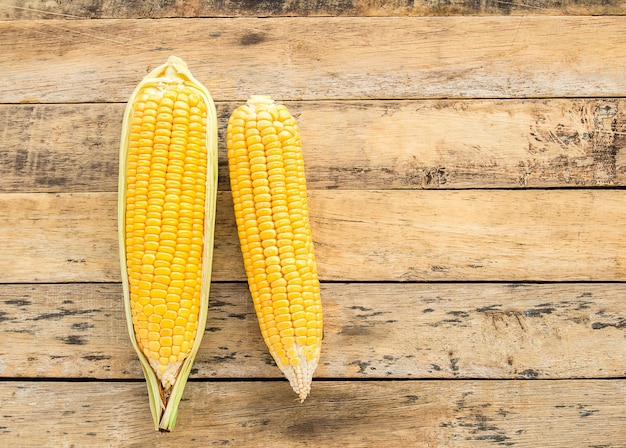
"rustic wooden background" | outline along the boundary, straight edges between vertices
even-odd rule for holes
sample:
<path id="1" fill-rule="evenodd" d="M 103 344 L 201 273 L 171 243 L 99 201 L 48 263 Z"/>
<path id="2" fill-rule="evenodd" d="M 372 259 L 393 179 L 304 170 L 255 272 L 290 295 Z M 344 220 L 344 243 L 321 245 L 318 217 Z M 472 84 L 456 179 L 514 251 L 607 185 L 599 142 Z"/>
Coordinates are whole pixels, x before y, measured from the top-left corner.
<path id="1" fill-rule="evenodd" d="M 626 447 L 626 16 L 625 0 L 483 0 L 193 1 L 1 0 L 0 5 L 0 417 L 0 445 L 22 447 L 142 446 L 376 447 Z M 116 197 L 119 136 L 124 103 L 141 77 L 173 53 L 183 58 L 216 99 L 220 121 L 220 180 L 214 274 L 207 331 L 172 434 L 154 432 L 145 384 L 126 331 L 122 305 L 116 230 Z M 300 404 L 263 346 L 243 275 L 228 186 L 223 135 L 228 114 L 251 94 L 269 94 L 289 105 L 301 124 L 310 194 L 310 206 L 325 308 L 325 347 L 309 399 Z"/>

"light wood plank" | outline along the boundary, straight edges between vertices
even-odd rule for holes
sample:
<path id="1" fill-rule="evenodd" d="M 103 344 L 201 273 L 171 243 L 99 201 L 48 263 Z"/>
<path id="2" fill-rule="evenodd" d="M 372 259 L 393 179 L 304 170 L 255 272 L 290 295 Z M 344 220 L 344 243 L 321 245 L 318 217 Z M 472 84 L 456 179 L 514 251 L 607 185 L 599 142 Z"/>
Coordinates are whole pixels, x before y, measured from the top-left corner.
<path id="1" fill-rule="evenodd" d="M 623 62 L 626 58 L 626 17 L 505 17 L 387 18 L 282 18 L 119 20 L 37 20 L 0 22 L 0 39 L 4 42 L 0 83 L 0 103 L 33 102 L 120 102 L 126 100 L 143 75 L 174 53 L 184 58 L 197 78 L 207 86 L 216 100 L 242 100 L 255 93 L 270 94 L 277 99 L 432 98 L 469 97 L 556 97 L 623 96 L 626 91 Z"/>
<path id="2" fill-rule="evenodd" d="M 287 105 L 298 118 L 302 133 L 307 171 L 307 184 L 310 189 L 485 188 L 526 188 L 571 186 L 626 185 L 626 101 L 619 99 L 591 99 L 587 100 L 492 100 L 291 102 Z M 122 104 L 0 105 L 0 122 L 6 124 L 0 139 L 0 192 L 69 192 L 116 191 Z M 227 163 L 224 139 L 227 118 L 240 103 L 219 103 L 218 107 L 220 142 L 220 189 L 229 190 Z"/>
<path id="3" fill-rule="evenodd" d="M 626 197 L 621 190 L 469 190 L 447 191 L 420 190 L 358 191 L 312 190 L 309 194 L 309 205 L 319 273 L 323 280 L 342 281 L 358 280 L 363 281 L 571 281 L 582 280 L 605 281 L 622 280 L 626 275 L 626 239 L 623 231 L 626 220 Z M 117 195 L 113 193 L 84 194 L 0 194 L 0 232 L 11 237 L 4 242 L 4 256 L 0 258 L 0 282 L 38 283 L 120 281 L 116 225 Z M 221 191 L 218 198 L 213 277 L 217 281 L 243 280 L 244 276 L 230 193 Z"/>
<path id="4" fill-rule="evenodd" d="M 10 194 L 0 195 L 0 234 L 4 235 L 0 257 L 1 283 L 28 282 L 47 282 L 53 277 L 58 281 L 107 281 L 120 279 L 117 230 L 117 195 L 112 193 L 96 193 L 92 194 Z"/>
<path id="5" fill-rule="evenodd" d="M 626 284 L 322 284 L 325 320 L 323 356 L 316 373 L 316 381 L 325 378 L 361 379 L 390 378 L 481 378 L 485 379 L 610 378 L 626 375 L 626 352 L 622 349 L 626 330 Z M 59 285 L 0 285 L 0 333 L 4 342 L 0 348 L 0 376 L 16 378 L 76 378 L 143 379 L 141 369 L 128 337 L 119 284 L 63 284 Z M 213 283 L 211 293 L 207 328 L 191 378 L 283 378 L 263 343 L 250 297 L 245 283 Z"/>
<path id="6" fill-rule="evenodd" d="M 621 223 L 626 217 L 626 197 L 621 190 L 533 190 L 511 191 L 492 190 L 470 191 L 360 191 L 357 195 L 336 191 L 319 190 L 311 194 L 312 226 L 321 262 L 320 271 L 322 278 L 331 280 L 472 281 L 498 280 L 525 281 L 622 280 L 626 274 L 626 244 Z"/>
<path id="7" fill-rule="evenodd" d="M 25 441 L 33 446 L 117 446 L 134 447 L 225 446 L 320 447 L 343 446 L 373 447 L 382 446 L 465 447 L 485 446 L 546 447 L 623 447 L 626 439 L 625 420 L 626 381 L 599 381 L 451 381 L 319 382 L 317 388 L 304 404 L 295 402 L 286 382 L 191 382 L 187 386 L 174 432 L 158 433 L 153 429 L 148 407 L 145 386 L 139 383 L 110 383 L 16 382 L 0 383 L 0 408 L 3 418 L 0 442 L 6 446 L 24 446 Z"/>
<path id="8" fill-rule="evenodd" d="M 396 0 L 381 2 L 376 0 L 328 1 L 301 0 L 295 1 L 253 1 L 233 0 L 229 1 L 207 0 L 200 2 L 130 2 L 123 0 L 113 0 L 105 2 L 93 0 L 78 0 L 50 2 L 43 0 L 4 0 L 0 6 L 0 20 L 102 18 L 157 18 L 180 17 L 235 16 L 313 16 L 317 15 L 348 16 L 445 15 L 464 15 L 483 14 L 503 15 L 526 14 L 545 15 L 558 14 L 589 15 L 624 14 L 626 7 L 623 1 L 577 0 L 564 2 L 555 0 L 532 0 L 521 2 L 513 0 L 496 1 L 444 0 Z"/>

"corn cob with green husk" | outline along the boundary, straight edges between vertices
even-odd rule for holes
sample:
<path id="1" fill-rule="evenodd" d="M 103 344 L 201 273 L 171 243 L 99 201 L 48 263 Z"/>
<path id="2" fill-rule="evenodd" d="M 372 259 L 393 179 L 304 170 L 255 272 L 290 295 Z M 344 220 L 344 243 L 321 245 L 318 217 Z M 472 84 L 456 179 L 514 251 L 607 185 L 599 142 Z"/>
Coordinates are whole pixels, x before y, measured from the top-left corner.
<path id="1" fill-rule="evenodd" d="M 174 426 L 181 397 L 203 334 L 206 322 L 212 260 L 217 182 L 217 124 L 215 107 L 208 91 L 192 76 L 183 60 L 172 56 L 165 64 L 155 69 L 144 78 L 131 95 L 124 116 L 121 140 L 118 212 L 123 291 L 129 332 L 147 381 L 151 411 L 156 429 L 170 431 Z"/>
<path id="2" fill-rule="evenodd" d="M 322 308 L 319 283 L 309 222 L 304 167 L 299 130 L 295 120 L 284 105 L 277 104 L 268 96 L 252 96 L 247 103 L 233 112 L 228 123 L 227 143 L 231 189 L 238 232 L 247 277 L 262 335 L 275 361 L 303 402 L 309 393 L 312 378 L 320 357 L 322 334 Z"/>

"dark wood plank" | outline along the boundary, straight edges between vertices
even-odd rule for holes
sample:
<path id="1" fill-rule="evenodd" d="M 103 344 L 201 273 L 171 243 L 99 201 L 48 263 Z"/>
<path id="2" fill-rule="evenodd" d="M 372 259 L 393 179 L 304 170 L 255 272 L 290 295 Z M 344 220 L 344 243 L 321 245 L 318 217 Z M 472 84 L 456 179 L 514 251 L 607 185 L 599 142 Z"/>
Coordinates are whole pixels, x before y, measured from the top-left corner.
<path id="1" fill-rule="evenodd" d="M 0 122 L 4 124 L 0 132 L 3 141 L 0 145 L 0 192 L 58 192 L 117 191 L 121 122 L 124 106 L 119 104 L 78 104 L 74 105 L 38 105 L 0 106 Z"/>
<path id="2" fill-rule="evenodd" d="M 173 53 L 185 59 L 198 79 L 205 84 L 216 100 L 242 100 L 253 94 L 268 94 L 278 99 L 373 99 L 559 97 L 624 96 L 626 85 L 622 61 L 626 59 L 625 17 L 534 17 L 470 17 L 422 18 L 418 17 L 278 18 L 122 20 L 38 20 L 0 22 L 0 38 L 4 43 L 1 60 L 3 75 L 0 79 L 0 103 L 41 102 L 124 102 L 148 70 L 165 62 Z"/>
<path id="3" fill-rule="evenodd" d="M 322 287 L 325 320 L 323 355 L 315 379 L 438 378 L 529 379 L 608 378 L 625 376 L 626 357 L 623 342 L 626 332 L 626 286 L 622 284 L 360 284 L 324 283 Z M 19 378 L 69 378 L 142 379 L 142 372 L 128 337 L 119 284 L 89 284 L 0 285 L 0 332 L 3 342 L 0 352 L 0 376 Z M 213 283 L 211 293 L 207 327 L 191 378 L 283 378 L 263 343 L 247 286 L 243 283 Z"/>
<path id="4" fill-rule="evenodd" d="M 626 145 L 626 102 L 620 99 L 590 99 L 586 100 L 487 100 L 291 102 L 287 105 L 298 118 L 302 133 L 309 189 L 384 189 L 533 188 L 583 186 L 626 186 L 626 152 L 620 149 Z M 6 124 L 0 140 L 0 192 L 71 192 L 116 191 L 121 120 L 124 104 L 0 105 L 0 121 Z M 239 103 L 219 103 L 218 107 L 220 142 L 220 189 L 229 190 L 226 152 L 224 145 L 226 120 Z"/>
<path id="5" fill-rule="evenodd" d="M 626 436 L 624 421 L 626 417 L 626 385 L 624 380 L 603 381 L 583 380 L 559 381 L 428 381 L 318 382 L 311 396 L 302 404 L 295 402 L 287 382 L 192 382 L 188 384 L 179 412 L 177 425 L 172 433 L 157 433 L 152 426 L 145 386 L 139 383 L 0 382 L 0 411 L 3 416 L 0 443 L 6 446 L 67 446 L 87 444 L 91 447 L 118 446 L 138 447 L 147 446 L 173 447 L 186 446 L 265 446 L 288 447 L 333 446 L 438 446 L 471 447 L 481 446 L 550 447 L 623 447 Z"/>
<path id="6" fill-rule="evenodd" d="M 546 15 L 587 15 L 624 14 L 626 8 L 623 2 L 618 0 L 576 0 L 564 2 L 555 0 L 531 0 L 522 2 L 514 0 L 488 0 L 479 2 L 470 0 L 397 0 L 382 2 L 375 0 L 318 1 L 310 0 L 289 1 L 243 0 L 214 0 L 178 2 L 157 1 L 130 2 L 122 0 L 113 0 L 105 2 L 93 0 L 68 0 L 53 2 L 34 0 L 26 2 L 17 0 L 5 0 L 0 6 L 0 20 L 57 19 L 61 17 L 69 19 L 84 18 L 146 18 L 232 16 L 311 16 L 322 15 L 343 16 L 450 15 L 506 15 L 523 14 Z"/>

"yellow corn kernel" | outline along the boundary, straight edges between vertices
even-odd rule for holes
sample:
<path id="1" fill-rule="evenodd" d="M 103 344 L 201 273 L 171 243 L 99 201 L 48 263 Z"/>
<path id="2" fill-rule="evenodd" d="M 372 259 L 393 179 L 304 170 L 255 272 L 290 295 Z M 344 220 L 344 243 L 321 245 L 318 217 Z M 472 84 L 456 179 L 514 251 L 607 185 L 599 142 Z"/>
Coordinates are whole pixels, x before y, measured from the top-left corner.
<path id="1" fill-rule="evenodd" d="M 247 103 L 233 111 L 227 126 L 227 144 L 231 189 L 239 238 L 250 290 L 262 333 L 272 356 L 302 401 L 308 396 L 314 371 L 318 363 L 321 348 L 322 320 L 319 285 L 309 221 L 300 134 L 295 120 L 285 106 L 274 103 L 269 97 L 252 96 Z M 320 330 L 314 336 L 312 329 Z"/>
<path id="2" fill-rule="evenodd" d="M 207 90 L 192 76 L 184 62 L 172 56 L 167 63 L 151 72 L 137 87 L 130 98 L 125 112 L 120 153 L 119 212 L 120 253 L 127 319 L 134 346 L 140 356 L 148 384 L 156 428 L 168 430 L 173 426 L 181 393 L 176 393 L 176 387 L 183 388 L 192 363 L 204 330 L 210 280 L 217 183 L 217 122 L 214 104 Z M 194 286 L 183 293 L 186 284 Z"/>
<path id="3" fill-rule="evenodd" d="M 179 84 L 171 84 L 160 90 L 148 84 L 139 91 L 138 97 L 146 99 L 142 111 L 142 126 L 152 128 L 154 132 L 130 136 L 129 157 L 137 153 L 146 153 L 146 158 L 155 168 L 138 180 L 126 184 L 127 191 L 137 193 L 140 188 L 161 185 L 178 187 L 175 192 L 165 194 L 162 205 L 156 209 L 150 206 L 140 207 L 134 202 L 134 216 L 133 223 L 145 222 L 145 228 L 134 231 L 132 235 L 133 240 L 143 241 L 145 234 L 158 234 L 161 242 L 165 240 L 177 241 L 178 233 L 179 210 L 173 210 L 182 202 L 181 197 L 199 199 L 203 207 L 206 197 L 206 167 L 208 162 L 206 145 L 198 147 L 192 158 L 186 154 L 186 143 L 189 127 L 179 126 L 175 132 L 170 132 L 176 117 L 187 117 L 189 95 L 194 92 L 192 87 Z M 159 272 L 151 281 L 138 282 L 137 289 L 149 290 L 152 299 L 163 299 L 167 297 L 174 248 L 151 240 L 139 247 L 137 255 L 141 255 L 141 264 L 131 267 L 131 273 L 136 269 L 146 273 L 155 271 L 155 262 L 159 260 L 165 262 L 158 268 Z M 159 346 L 152 341 L 148 347 L 143 347 L 141 342 L 138 343 L 167 390 L 172 385 L 182 361 L 171 363 L 169 359 L 170 353 L 164 354 L 163 343 L 170 342 L 167 346 L 171 353 L 171 340 L 162 335 Z M 142 308 L 136 306 L 131 299 L 131 307 L 141 314 L 146 306 L 150 306 L 153 313 L 162 316 L 168 309 L 165 303 L 157 303 L 153 300 Z M 195 106 L 201 114 L 193 117 L 198 123 L 207 116 L 207 105 L 201 101 Z M 167 169 L 176 159 L 187 162 L 187 169 L 171 171 Z M 195 183 L 193 188 L 182 189 L 179 180 L 182 176 L 189 178 Z M 206 129 L 200 126 L 201 140 L 206 140 Z M 179 249 L 187 249 L 182 257 L 187 257 L 191 247 L 182 245 Z M 159 210 L 169 210 L 174 212 L 163 217 Z M 189 309 L 179 310 L 178 315 L 189 315 Z M 158 110 L 158 121 L 152 126 L 152 118 Z M 193 291 L 195 301 L 199 301 L 200 291 Z M 201 270 L 195 269 L 195 276 L 200 281 Z M 167 320 L 165 328 L 169 327 L 172 320 Z M 183 121 L 183 125 L 189 123 L 188 119 Z M 151 212 L 153 217 L 145 218 Z M 188 356 L 189 348 L 183 355 Z M 193 345 L 193 341 L 189 340 L 189 346 Z M 171 139 L 163 136 L 173 135 Z M 205 169 L 198 170 L 198 166 Z M 163 334 L 163 328 L 159 331 Z"/>

